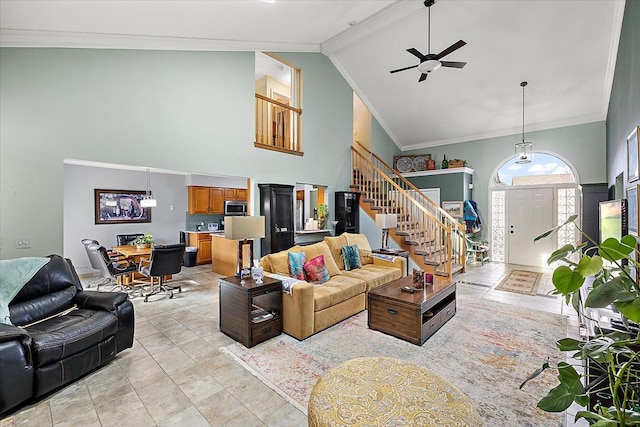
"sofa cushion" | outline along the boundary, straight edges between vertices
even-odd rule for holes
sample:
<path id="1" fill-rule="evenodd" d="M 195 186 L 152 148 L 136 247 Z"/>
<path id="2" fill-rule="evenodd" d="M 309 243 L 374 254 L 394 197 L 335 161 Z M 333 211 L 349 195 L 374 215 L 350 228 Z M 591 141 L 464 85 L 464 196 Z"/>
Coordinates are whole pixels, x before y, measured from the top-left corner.
<path id="1" fill-rule="evenodd" d="M 322 284 L 328 281 L 330 277 L 327 268 L 325 264 L 323 255 L 318 255 L 305 263 L 303 267 L 306 276 L 308 281 L 315 284 Z"/>
<path id="2" fill-rule="evenodd" d="M 356 269 L 362 267 L 358 247 L 357 245 L 349 245 L 342 248 L 342 253 L 344 266 L 344 270 L 348 271 Z"/>
<path id="3" fill-rule="evenodd" d="M 64 358 L 71 356 L 99 343 L 108 337 L 116 333 L 118 325 L 118 318 L 112 313 L 105 311 L 97 311 L 89 309 L 79 309 L 65 315 L 51 318 L 26 328 L 32 339 L 34 355 L 34 365 L 39 366 L 58 361 Z"/>
<path id="4" fill-rule="evenodd" d="M 399 268 L 381 266 L 372 264 L 362 265 L 362 268 L 344 272 L 344 275 L 350 277 L 360 279 L 366 282 L 366 290 L 368 291 L 398 278 L 402 277 L 403 271 Z"/>
<path id="5" fill-rule="evenodd" d="M 311 260 L 319 255 L 323 255 L 325 264 L 329 273 L 331 277 L 342 274 L 341 272 L 332 256 L 328 246 L 325 242 L 319 242 L 314 244 L 300 247 L 301 251 L 305 253 L 307 260 Z"/>
<path id="6" fill-rule="evenodd" d="M 300 252 L 300 246 L 293 246 L 292 248 L 272 254 L 267 255 L 261 259 L 260 263 L 266 272 L 269 272 L 287 276 L 289 275 L 289 267 L 288 252 Z"/>
<path id="7" fill-rule="evenodd" d="M 332 256 L 337 265 L 339 270 L 344 270 L 344 264 L 342 256 L 342 247 L 348 245 L 347 238 L 344 233 L 339 236 L 333 237 L 328 236 L 324 238 L 324 241 L 328 246 Z"/>
<path id="8" fill-rule="evenodd" d="M 295 278 L 299 280 L 306 280 L 305 273 L 303 267 L 307 260 L 305 254 L 302 252 L 288 252 L 289 268 L 289 276 Z"/>
<path id="9" fill-rule="evenodd" d="M 339 275 L 333 277 L 321 286 L 313 286 L 314 296 L 314 311 L 317 312 L 347 300 L 366 291 L 366 284 L 363 280 L 353 277 L 349 277 L 345 275 Z"/>
<path id="10" fill-rule="evenodd" d="M 346 235 L 348 245 L 357 245 L 359 249 L 362 265 L 373 263 L 372 255 L 372 251 L 366 235 L 362 234 L 353 233 L 344 233 L 345 237 Z"/>

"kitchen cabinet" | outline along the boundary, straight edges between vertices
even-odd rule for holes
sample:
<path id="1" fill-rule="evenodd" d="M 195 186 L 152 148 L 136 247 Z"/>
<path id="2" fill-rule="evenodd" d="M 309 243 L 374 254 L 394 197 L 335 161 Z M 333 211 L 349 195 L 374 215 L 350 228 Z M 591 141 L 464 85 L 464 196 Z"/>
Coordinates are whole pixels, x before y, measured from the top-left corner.
<path id="1" fill-rule="evenodd" d="M 245 189 L 229 188 L 225 188 L 224 191 L 224 198 L 225 200 L 234 201 L 247 201 L 247 190 Z"/>
<path id="2" fill-rule="evenodd" d="M 193 233 L 188 233 L 189 237 L 189 246 L 197 247 L 198 251 L 197 250 L 196 264 L 207 264 L 212 262 L 212 236 L 208 233 Z"/>
<path id="3" fill-rule="evenodd" d="M 195 186 L 188 186 L 188 214 L 223 214 L 224 212 L 225 188 Z"/>

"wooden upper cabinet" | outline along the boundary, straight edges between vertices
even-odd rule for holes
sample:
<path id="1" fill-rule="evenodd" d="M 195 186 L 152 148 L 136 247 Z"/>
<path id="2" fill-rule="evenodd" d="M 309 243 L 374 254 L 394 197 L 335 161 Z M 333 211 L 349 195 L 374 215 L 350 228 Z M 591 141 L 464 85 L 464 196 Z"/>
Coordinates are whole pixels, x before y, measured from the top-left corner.
<path id="1" fill-rule="evenodd" d="M 222 188 L 195 186 L 188 186 L 188 214 L 224 214 L 224 189 Z"/>
<path id="2" fill-rule="evenodd" d="M 224 204 L 225 200 L 242 201 L 247 201 L 247 189 L 240 189 L 198 186 L 188 186 L 188 214 L 224 214 Z"/>
<path id="3" fill-rule="evenodd" d="M 188 213 L 193 214 L 204 214 L 209 213 L 210 197 L 210 187 L 188 186 Z"/>
<path id="4" fill-rule="evenodd" d="M 247 201 L 247 190 L 245 189 L 226 188 L 225 191 L 225 200 L 240 201 Z"/>
<path id="5" fill-rule="evenodd" d="M 224 203 L 225 199 L 224 194 L 224 189 L 220 188 L 215 188 L 210 188 L 210 213 L 224 214 Z"/>

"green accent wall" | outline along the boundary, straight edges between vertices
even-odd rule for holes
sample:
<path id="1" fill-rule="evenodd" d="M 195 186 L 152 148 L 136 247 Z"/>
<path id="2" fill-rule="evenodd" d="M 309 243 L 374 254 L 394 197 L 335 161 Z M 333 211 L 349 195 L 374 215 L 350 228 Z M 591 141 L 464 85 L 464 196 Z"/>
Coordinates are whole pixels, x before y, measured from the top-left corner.
<path id="1" fill-rule="evenodd" d="M 607 148 L 607 181 L 610 187 L 615 184 L 617 176 L 624 172 L 624 185 L 628 187 L 627 177 L 626 138 L 636 126 L 640 126 L 640 1 L 630 1 L 626 2 L 614 76 L 607 118 L 606 144 Z"/>
<path id="2" fill-rule="evenodd" d="M 353 91 L 326 56 L 316 53 L 280 53 L 280 57 L 303 69 L 302 157 L 254 148 L 254 53 L 34 48 L 1 48 L 0 53 L 0 213 L 1 258 L 44 255 L 63 252 L 63 163 L 66 158 L 214 175 L 245 176 L 255 179 L 254 194 L 258 194 L 257 183 L 292 184 L 306 182 L 328 186 L 330 201 L 335 190 L 348 190 L 353 126 Z M 15 249 L 16 237 L 31 237 L 32 249 Z M 155 210 L 169 209 L 160 199 Z M 143 188 L 145 183 L 135 182 L 132 187 Z M 77 203 L 88 203 L 80 197 Z"/>
<path id="3" fill-rule="evenodd" d="M 440 201 L 464 201 L 472 198 L 472 192 L 469 188 L 469 184 L 473 183 L 473 175 L 467 173 L 459 172 L 460 173 L 443 174 L 415 177 L 411 177 L 407 179 L 419 189 L 434 188 L 440 188 Z"/>
<path id="4" fill-rule="evenodd" d="M 527 140 L 532 141 L 534 151 L 547 152 L 558 156 L 573 165 L 576 169 L 581 183 L 598 183 L 606 181 L 605 126 L 605 122 L 595 122 L 586 124 L 533 132 L 527 132 Z M 476 171 L 473 177 L 473 198 L 478 204 L 482 221 L 485 226 L 482 232 L 487 234 L 489 197 L 489 188 L 491 177 L 501 164 L 515 155 L 514 146 L 521 138 L 521 134 L 513 135 L 427 148 L 403 152 L 408 155 L 430 153 L 438 168 L 446 154 L 448 160 L 457 158 L 467 160 L 468 166 Z M 441 187 L 441 200 L 446 200 L 444 195 L 448 190 Z"/>

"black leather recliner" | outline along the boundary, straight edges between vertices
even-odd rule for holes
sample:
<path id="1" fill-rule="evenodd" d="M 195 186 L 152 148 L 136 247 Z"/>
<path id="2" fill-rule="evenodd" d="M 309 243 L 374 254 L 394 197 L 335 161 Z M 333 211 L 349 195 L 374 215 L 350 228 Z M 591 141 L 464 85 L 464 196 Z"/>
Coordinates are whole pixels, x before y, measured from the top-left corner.
<path id="1" fill-rule="evenodd" d="M 134 327 L 134 309 L 126 293 L 110 292 L 84 291 L 71 261 L 52 254 L 49 260 L 19 292 L 9 304 L 10 316 L 13 325 L 0 324 L 0 415 L 32 398 L 38 398 L 58 388 L 75 380 L 98 367 L 114 359 L 117 353 L 133 345 Z"/>

